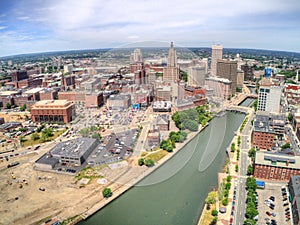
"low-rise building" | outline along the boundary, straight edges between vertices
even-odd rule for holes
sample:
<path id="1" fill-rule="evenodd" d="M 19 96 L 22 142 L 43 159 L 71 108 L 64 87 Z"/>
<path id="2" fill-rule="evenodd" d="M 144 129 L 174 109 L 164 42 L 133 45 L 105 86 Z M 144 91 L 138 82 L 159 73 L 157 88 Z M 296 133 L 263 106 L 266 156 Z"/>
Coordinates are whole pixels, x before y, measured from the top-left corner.
<path id="1" fill-rule="evenodd" d="M 300 176 L 291 176 L 289 182 L 288 181 L 289 196 L 289 200 L 291 203 L 293 220 L 293 224 L 300 224 L 300 218 L 299 220 L 300 212 Z"/>
<path id="2" fill-rule="evenodd" d="M 97 92 L 99 93 L 94 93 L 86 94 L 85 97 L 85 106 L 88 108 L 99 107 L 103 105 L 104 103 L 103 93 L 101 92 Z"/>
<path id="3" fill-rule="evenodd" d="M 159 129 L 161 131 L 168 131 L 170 127 L 169 115 L 165 114 L 160 114 L 162 115 L 158 115 L 156 119 L 156 125 Z"/>
<path id="4" fill-rule="evenodd" d="M 157 101 L 153 103 L 153 111 L 156 112 L 171 112 L 171 106 L 172 106 L 170 101 Z"/>
<path id="5" fill-rule="evenodd" d="M 279 181 L 288 181 L 292 175 L 300 175 L 300 156 L 295 156 L 284 154 L 274 153 L 261 151 L 257 151 L 255 157 L 254 168 L 254 172 L 253 174 L 256 179 L 276 180 Z"/>
<path id="6" fill-rule="evenodd" d="M 73 103 L 66 100 L 43 100 L 45 101 L 40 101 L 35 103 L 31 108 L 31 115 L 33 122 L 37 122 L 42 123 L 40 122 L 53 123 L 68 123 L 72 121 L 73 117 L 75 114 L 74 104 Z"/>
<path id="7" fill-rule="evenodd" d="M 130 94 L 122 94 L 118 95 L 111 95 L 107 100 L 107 107 L 114 110 L 123 110 L 128 108 L 131 104 L 131 98 Z"/>
<path id="8" fill-rule="evenodd" d="M 147 136 L 147 143 L 148 147 L 153 148 L 159 146 L 160 142 L 160 133 L 159 128 L 154 126 L 153 129 L 149 130 Z"/>
<path id="9" fill-rule="evenodd" d="M 52 148 L 49 152 L 45 154 L 36 161 L 35 165 L 37 169 L 46 170 L 50 170 L 55 167 L 57 163 L 61 163 L 66 165 L 75 166 L 81 166 L 86 160 L 93 150 L 98 146 L 99 142 L 97 139 L 89 138 L 80 138 L 78 139 L 69 140 L 67 141 L 58 143 L 57 145 Z"/>

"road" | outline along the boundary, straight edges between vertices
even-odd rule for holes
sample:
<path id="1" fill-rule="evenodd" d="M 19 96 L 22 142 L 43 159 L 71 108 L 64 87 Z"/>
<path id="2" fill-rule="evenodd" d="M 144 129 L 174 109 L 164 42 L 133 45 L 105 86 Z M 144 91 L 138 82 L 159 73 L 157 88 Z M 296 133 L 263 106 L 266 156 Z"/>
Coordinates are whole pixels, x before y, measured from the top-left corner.
<path id="1" fill-rule="evenodd" d="M 249 116 L 249 118 L 241 134 L 240 133 L 241 139 L 241 149 L 240 154 L 239 167 L 237 190 L 236 211 L 233 224 L 238 225 L 243 225 L 244 223 L 246 207 L 245 200 L 246 202 L 246 191 L 245 187 L 247 175 L 247 169 L 250 162 L 250 160 L 248 157 L 248 151 L 250 148 L 251 135 L 251 131 L 252 127 L 251 122 L 253 118 L 253 113 L 254 113 L 251 109 L 251 112 Z"/>

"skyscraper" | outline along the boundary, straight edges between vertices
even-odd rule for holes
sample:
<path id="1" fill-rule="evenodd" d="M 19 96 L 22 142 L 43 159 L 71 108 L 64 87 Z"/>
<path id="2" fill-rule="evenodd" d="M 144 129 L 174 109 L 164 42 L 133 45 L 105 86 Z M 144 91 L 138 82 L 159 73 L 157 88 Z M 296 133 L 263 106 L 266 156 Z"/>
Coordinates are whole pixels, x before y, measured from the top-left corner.
<path id="1" fill-rule="evenodd" d="M 179 78 L 179 69 L 177 65 L 177 57 L 176 52 L 174 48 L 173 42 L 171 42 L 171 45 L 169 51 L 167 62 L 167 66 L 165 68 L 164 66 L 163 75 L 163 81 L 167 83 L 171 83 L 178 80 Z"/>
<path id="2" fill-rule="evenodd" d="M 192 66 L 188 68 L 188 86 L 192 86 L 195 87 L 199 86 L 203 86 L 205 85 L 206 71 L 206 67 L 198 65 L 194 66 Z"/>
<path id="3" fill-rule="evenodd" d="M 224 48 L 220 45 L 214 45 L 212 46 L 212 50 L 211 67 L 211 76 L 216 76 L 217 66 L 217 60 L 222 59 L 223 49 Z"/>
<path id="4" fill-rule="evenodd" d="M 280 100 L 282 92 L 282 88 L 279 86 L 272 86 L 269 78 L 264 78 L 263 80 L 262 78 L 261 84 L 259 90 L 258 103 L 257 110 L 262 111 L 272 112 L 275 113 L 279 113 L 280 109 Z"/>
<path id="5" fill-rule="evenodd" d="M 232 82 L 231 89 L 233 95 L 236 91 L 237 83 L 237 61 L 221 60 L 217 60 L 217 67 L 216 76 L 218 77 L 227 79 L 231 81 Z"/>
<path id="6" fill-rule="evenodd" d="M 144 77 L 146 76 L 143 59 L 142 53 L 140 49 L 136 49 L 131 53 L 130 58 L 130 72 L 135 74 L 135 83 L 138 84 L 145 84 L 146 80 L 148 80 Z"/>

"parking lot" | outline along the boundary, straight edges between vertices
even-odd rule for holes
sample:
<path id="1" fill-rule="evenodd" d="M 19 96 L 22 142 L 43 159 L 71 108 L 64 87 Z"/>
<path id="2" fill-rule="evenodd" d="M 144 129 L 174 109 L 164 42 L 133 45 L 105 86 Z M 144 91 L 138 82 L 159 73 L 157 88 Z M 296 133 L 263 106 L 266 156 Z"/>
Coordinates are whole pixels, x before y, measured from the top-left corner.
<path id="1" fill-rule="evenodd" d="M 129 130 L 121 133 L 116 134 L 112 134 L 106 137 L 104 137 L 100 145 L 93 151 L 89 157 L 88 156 L 87 162 L 90 166 L 94 166 L 102 164 L 106 164 L 111 163 L 125 159 L 125 158 L 130 156 L 131 154 L 132 147 L 137 136 L 137 131 L 138 130 L 134 129 L 133 130 Z"/>
<path id="2" fill-rule="evenodd" d="M 259 216 L 257 224 L 268 224 L 273 225 L 277 224 L 280 225 L 291 224 L 291 219 L 288 219 L 290 214 L 290 205 L 288 201 L 288 195 L 286 185 L 283 183 L 272 183 L 268 182 L 270 183 L 265 183 L 265 190 L 257 189 L 258 197 L 258 208 Z M 285 189 L 281 189 L 284 185 Z"/>

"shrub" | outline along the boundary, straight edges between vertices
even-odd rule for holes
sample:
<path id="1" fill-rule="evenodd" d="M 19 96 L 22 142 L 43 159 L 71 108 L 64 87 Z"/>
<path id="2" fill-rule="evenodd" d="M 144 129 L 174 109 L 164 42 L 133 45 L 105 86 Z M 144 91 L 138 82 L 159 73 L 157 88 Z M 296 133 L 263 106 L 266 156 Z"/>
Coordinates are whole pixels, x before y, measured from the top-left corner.
<path id="1" fill-rule="evenodd" d="M 138 164 L 139 166 L 143 166 L 144 164 L 144 158 L 139 158 L 138 160 Z"/>
<path id="2" fill-rule="evenodd" d="M 214 208 L 211 212 L 212 217 L 213 216 L 217 216 L 218 215 L 218 211 L 215 209 Z"/>
<path id="3" fill-rule="evenodd" d="M 102 192 L 103 196 L 103 197 L 107 198 L 111 196 L 112 196 L 112 192 L 110 188 L 104 188 Z"/>
<path id="4" fill-rule="evenodd" d="M 224 198 L 222 201 L 222 204 L 225 206 L 229 205 L 228 204 L 228 198 Z"/>

